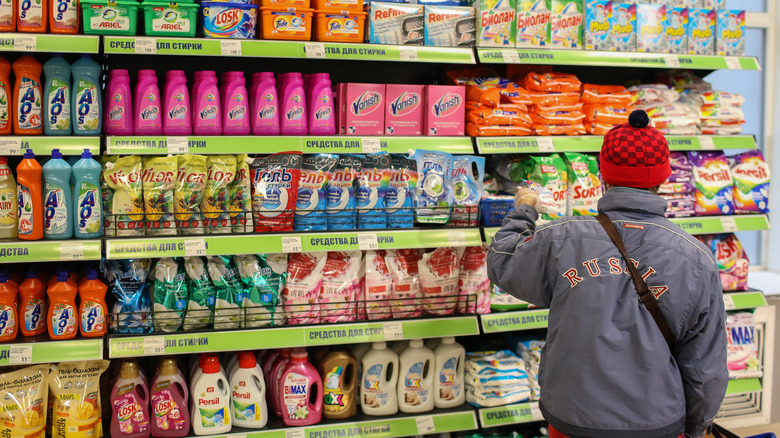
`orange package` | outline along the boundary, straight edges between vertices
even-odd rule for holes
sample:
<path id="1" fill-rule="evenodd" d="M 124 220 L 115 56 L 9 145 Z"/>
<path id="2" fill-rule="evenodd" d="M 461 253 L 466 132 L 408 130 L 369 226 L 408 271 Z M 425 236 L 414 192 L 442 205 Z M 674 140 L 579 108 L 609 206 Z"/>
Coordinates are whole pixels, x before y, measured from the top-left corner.
<path id="1" fill-rule="evenodd" d="M 616 85 L 606 85 L 584 84 L 582 88 L 582 101 L 586 103 L 593 103 L 617 105 L 627 105 L 631 103 L 632 97 L 630 92 L 625 87 Z"/>
<path id="2" fill-rule="evenodd" d="M 466 85 L 466 100 L 468 101 L 475 102 L 493 108 L 497 107 L 499 105 L 501 98 L 500 91 L 498 88 L 490 86 L 486 86 Z"/>
<path id="3" fill-rule="evenodd" d="M 497 86 L 500 88 L 501 101 L 505 103 L 529 105 L 533 103 L 532 99 L 530 98 L 529 93 L 526 89 L 513 82 L 508 83 Z"/>
<path id="4" fill-rule="evenodd" d="M 631 108 L 627 107 L 596 104 L 587 104 L 583 106 L 583 111 L 587 120 L 600 123 L 613 125 L 618 124 L 627 123 Z"/>
<path id="5" fill-rule="evenodd" d="M 467 122 L 474 123 L 480 125 L 500 125 L 523 126 L 530 128 L 533 122 L 528 113 L 504 109 L 505 108 L 482 108 L 470 110 L 467 114 Z"/>
<path id="6" fill-rule="evenodd" d="M 559 112 L 547 112 L 543 113 L 533 112 L 530 114 L 534 124 L 545 125 L 568 125 L 581 124 L 585 118 L 585 114 L 581 112 L 571 112 L 561 111 Z"/>
<path id="7" fill-rule="evenodd" d="M 473 79 L 482 77 L 497 76 L 497 72 L 493 68 L 485 67 L 479 67 L 475 68 L 468 68 L 449 71 L 445 74 L 452 80 L 454 84 L 459 85 L 473 84 Z"/>
<path id="8" fill-rule="evenodd" d="M 583 105 L 580 101 L 576 103 L 559 105 L 555 104 L 536 104 L 531 107 L 532 111 L 540 113 L 562 111 L 568 111 L 583 112 Z"/>
<path id="9" fill-rule="evenodd" d="M 542 74 L 532 72 L 525 76 L 523 84 L 529 90 L 547 92 L 579 92 L 582 86 L 581 82 L 575 75 L 555 72 Z"/>
<path id="10" fill-rule="evenodd" d="M 472 123 L 466 123 L 466 131 L 469 136 L 476 137 L 499 136 L 525 136 L 530 135 L 532 131 L 530 127 L 512 126 L 485 126 Z"/>
<path id="11" fill-rule="evenodd" d="M 592 135 L 604 135 L 616 125 L 599 123 L 598 122 L 586 121 L 585 127 L 587 134 Z"/>
<path id="12" fill-rule="evenodd" d="M 584 125 L 580 122 L 579 124 L 567 125 L 552 125 L 534 124 L 533 128 L 535 135 L 545 136 L 550 135 L 584 135 L 586 132 Z"/>
<path id="13" fill-rule="evenodd" d="M 544 106 L 550 106 L 573 105 L 579 102 L 580 97 L 579 93 L 549 93 L 529 92 L 529 96 L 533 104 Z"/>
<path id="14" fill-rule="evenodd" d="M 521 112 L 529 112 L 529 107 L 524 104 L 515 104 L 503 103 L 499 104 L 498 108 L 506 110 Z M 467 111 L 475 109 L 494 108 L 489 106 L 480 104 L 474 101 L 469 101 L 467 100 L 465 105 Z"/>

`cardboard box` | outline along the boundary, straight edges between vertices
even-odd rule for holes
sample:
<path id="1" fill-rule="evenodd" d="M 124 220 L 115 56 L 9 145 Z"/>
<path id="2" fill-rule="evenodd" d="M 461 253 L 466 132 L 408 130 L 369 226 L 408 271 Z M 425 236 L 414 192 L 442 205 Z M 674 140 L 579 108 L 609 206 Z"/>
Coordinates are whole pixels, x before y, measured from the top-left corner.
<path id="1" fill-rule="evenodd" d="M 722 56 L 744 56 L 745 52 L 745 10 L 736 10 L 722 9 L 717 11 L 716 40 L 716 54 Z"/>
<path id="2" fill-rule="evenodd" d="M 423 126 L 423 102 L 425 95 L 425 85 L 409 85 L 387 84 L 385 93 L 386 101 L 385 124 L 385 132 L 387 135 L 410 136 L 418 136 L 422 134 Z"/>
<path id="3" fill-rule="evenodd" d="M 426 5 L 424 6 L 425 22 L 425 45 L 430 46 L 459 47 L 473 47 L 475 42 L 476 34 L 476 28 L 474 8 L 470 7 Z"/>
<path id="4" fill-rule="evenodd" d="M 612 27 L 613 5 L 612 1 L 606 0 L 586 0 L 584 34 L 585 48 L 589 50 L 611 50 L 612 42 Z"/>
<path id="5" fill-rule="evenodd" d="M 375 44 L 414 45 L 424 45 L 424 10 L 422 5 L 382 2 L 371 2 L 369 10 L 369 27 L 368 42 Z"/>
<path id="6" fill-rule="evenodd" d="M 689 9 L 688 40 L 688 53 L 700 55 L 713 55 L 715 52 L 715 23 L 716 15 L 714 10 L 710 9 Z"/>
<path id="7" fill-rule="evenodd" d="M 636 51 L 637 32 L 636 11 L 636 5 L 632 3 L 613 3 L 612 10 L 612 45 L 610 50 L 628 52 Z"/>
<path id="8" fill-rule="evenodd" d="M 446 86 L 430 85 L 426 87 L 425 98 L 425 113 L 424 117 L 425 135 L 432 136 L 463 136 L 465 132 L 465 86 Z"/>
<path id="9" fill-rule="evenodd" d="M 688 54 L 688 8 L 667 8 L 667 16 L 666 31 L 667 41 L 669 48 L 669 53 L 680 54 Z"/>
<path id="10" fill-rule="evenodd" d="M 516 41 L 516 0 L 475 0 L 470 4 L 476 9 L 477 35 L 477 46 L 484 47 L 515 47 Z"/>
<path id="11" fill-rule="evenodd" d="M 517 13 L 516 47 L 520 48 L 549 47 L 551 43 L 550 24 L 551 18 L 551 0 L 518 0 Z"/>
<path id="12" fill-rule="evenodd" d="M 552 0 L 551 5 L 551 47 L 557 49 L 583 49 L 583 23 L 584 17 L 582 0 Z"/>
<path id="13" fill-rule="evenodd" d="M 666 36 L 665 24 L 667 20 L 666 15 L 666 5 L 637 5 L 636 9 L 637 21 L 637 52 L 667 53 L 668 47 Z"/>
<path id="14" fill-rule="evenodd" d="M 385 84 L 370 84 L 348 83 L 343 85 L 341 99 L 341 117 L 343 128 L 341 134 L 350 135 L 380 135 L 384 134 L 385 109 L 384 104 Z"/>

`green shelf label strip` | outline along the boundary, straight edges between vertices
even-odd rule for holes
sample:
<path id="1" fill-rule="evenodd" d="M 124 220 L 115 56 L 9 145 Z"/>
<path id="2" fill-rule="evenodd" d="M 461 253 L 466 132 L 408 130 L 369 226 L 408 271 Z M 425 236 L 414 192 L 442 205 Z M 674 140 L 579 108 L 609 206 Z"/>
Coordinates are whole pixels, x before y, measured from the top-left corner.
<path id="1" fill-rule="evenodd" d="M 44 241 L 26 242 L 22 241 L 8 242 L 0 242 L 0 263 L 39 262 L 73 261 L 86 260 L 101 260 L 101 240 L 68 240 L 66 241 Z"/>
<path id="2" fill-rule="evenodd" d="M 486 334 L 522 330 L 526 330 L 544 328 L 548 327 L 548 321 L 549 309 L 535 309 L 529 310 L 488 314 L 480 315 L 482 331 Z"/>
<path id="3" fill-rule="evenodd" d="M 491 408 L 483 408 L 479 409 L 479 419 L 482 428 L 531 422 L 536 421 L 542 421 L 543 417 L 538 406 L 538 402 L 534 402 L 521 403 Z"/>
<path id="4" fill-rule="evenodd" d="M 545 136 L 541 137 L 482 137 L 476 138 L 478 153 L 487 154 L 526 153 L 567 152 L 599 152 L 603 141 L 603 136 Z M 736 135 L 732 136 L 666 136 L 671 150 L 681 151 L 736 149 L 753 149 L 757 148 L 754 137 L 749 135 Z"/>
<path id="5" fill-rule="evenodd" d="M 760 379 L 756 378 L 748 378 L 744 379 L 729 380 L 726 391 L 726 395 L 731 395 L 748 393 L 753 392 L 758 392 L 762 391 L 762 385 Z"/>
<path id="6" fill-rule="evenodd" d="M 42 342 L 12 343 L 0 346 L 0 365 L 24 365 L 85 360 L 99 360 L 103 358 L 103 339 L 78 339 L 63 341 L 46 341 Z"/>
<path id="7" fill-rule="evenodd" d="M 724 300 L 725 306 L 727 311 L 734 310 L 752 309 L 754 308 L 766 306 L 767 302 L 765 297 L 761 291 L 748 291 L 746 292 L 724 292 Z"/>
<path id="8" fill-rule="evenodd" d="M 77 35 L 45 34 L 13 33 L 0 33 L 0 51 L 35 52 L 78 53 L 96 54 L 99 53 L 99 36 Z"/>
<path id="9" fill-rule="evenodd" d="M 63 155 L 80 155 L 86 148 L 95 155 L 100 154 L 100 136 L 94 136 L 85 137 L 75 136 L 32 136 L 28 137 L 22 136 L 0 136 L 0 156 L 22 156 L 27 149 L 32 149 L 36 155 L 50 155 L 53 149 L 59 149 Z"/>

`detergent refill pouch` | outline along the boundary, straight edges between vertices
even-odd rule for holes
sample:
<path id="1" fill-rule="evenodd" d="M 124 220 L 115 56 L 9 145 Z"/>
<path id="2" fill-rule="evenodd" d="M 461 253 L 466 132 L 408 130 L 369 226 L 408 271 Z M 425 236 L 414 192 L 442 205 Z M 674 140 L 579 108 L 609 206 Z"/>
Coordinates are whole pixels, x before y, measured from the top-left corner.
<path id="1" fill-rule="evenodd" d="M 114 227 L 106 227 L 106 235 L 129 236 L 141 236 L 145 234 L 144 227 L 144 205 L 142 181 L 142 159 L 138 156 L 120 157 L 113 162 L 107 160 L 103 174 L 104 181 L 111 190 L 106 192 L 113 193 L 111 208 L 105 211 L 111 212 L 115 215 L 112 220 Z"/>
<path id="2" fill-rule="evenodd" d="M 0 436 L 11 437 L 44 438 L 47 416 L 51 416 L 51 412 L 47 413 L 49 365 L 42 364 L 13 371 L 6 371 L 0 374 L 0 430 Z"/>
<path id="3" fill-rule="evenodd" d="M 417 167 L 417 163 L 414 159 L 398 154 L 392 154 L 390 157 L 392 169 L 391 176 L 385 196 L 385 203 L 387 218 L 388 228 L 412 228 L 414 223 L 413 202 L 413 193 L 417 185 L 418 178 Z"/>
<path id="4" fill-rule="evenodd" d="M 303 156 L 296 204 L 293 231 L 327 231 L 326 202 L 326 189 L 339 156 L 328 154 L 312 154 Z"/>
<path id="5" fill-rule="evenodd" d="M 245 289 L 242 304 L 244 318 L 242 327 L 260 327 L 270 325 L 282 325 L 281 315 L 278 314 L 281 303 L 281 295 L 284 288 L 287 269 L 287 254 L 262 254 L 258 255 L 241 255 L 234 257 L 240 277 Z"/>
<path id="6" fill-rule="evenodd" d="M 413 193 L 416 222 L 426 224 L 447 224 L 450 218 L 450 208 L 453 203 L 453 186 L 451 176 L 454 158 L 451 154 L 438 151 L 417 150 L 410 157 L 417 161 L 418 175 L 417 185 Z"/>
<path id="7" fill-rule="evenodd" d="M 252 195 L 254 215 L 254 232 L 288 232 L 293 231 L 293 222 L 300 178 L 302 159 L 302 152 L 282 152 L 267 156 L 255 158 L 250 167 L 250 175 L 252 186 Z"/>
<path id="8" fill-rule="evenodd" d="M 356 228 L 356 213 L 355 180 L 362 170 L 364 155 L 340 155 L 333 172 L 333 175 L 326 190 L 326 202 L 327 210 L 328 230 L 351 230 Z"/>
<path id="9" fill-rule="evenodd" d="M 770 181 L 770 170 L 760 150 L 752 150 L 729 158 L 734 185 L 733 194 L 734 206 L 736 213 L 768 213 L 768 193 Z"/>
<path id="10" fill-rule="evenodd" d="M 239 277 L 238 271 L 235 265 L 229 256 L 213 256 L 208 258 L 208 262 L 207 267 L 209 275 L 216 288 L 216 297 L 214 311 L 214 329 L 226 329 L 239 328 L 241 320 L 241 306 L 244 292 L 243 285 Z"/>
<path id="11" fill-rule="evenodd" d="M 246 154 L 240 154 L 235 157 L 237 161 L 235 178 L 229 186 L 230 204 L 230 221 L 233 234 L 249 233 L 253 231 L 254 226 L 252 214 L 250 174 L 249 164 L 250 160 Z"/>
<path id="12" fill-rule="evenodd" d="M 167 257 L 158 260 L 153 269 L 153 281 L 151 287 L 151 293 L 153 308 L 154 327 L 156 332 L 175 332 L 181 327 L 188 302 L 188 295 L 185 270 L 178 259 Z"/>
<path id="13" fill-rule="evenodd" d="M 165 157 L 147 157 L 143 159 L 142 184 L 143 190 L 145 221 L 148 233 L 152 235 L 176 235 L 174 216 L 174 189 L 175 181 L 178 177 L 178 158 L 170 155 Z"/>
<path id="14" fill-rule="evenodd" d="M 111 315 L 110 327 L 112 333 L 129 334 L 152 333 L 153 327 L 151 312 L 150 294 L 147 283 L 151 262 L 147 259 L 121 260 L 105 260 L 101 260 L 101 270 L 107 281 L 110 293 L 116 300 L 110 311 Z"/>
<path id="15" fill-rule="evenodd" d="M 385 197 L 392 171 L 390 156 L 386 153 L 381 152 L 374 154 L 366 155 L 363 159 L 361 170 L 357 178 L 357 187 L 355 195 L 358 212 L 358 229 L 387 229 L 387 221 L 385 207 Z"/>
<path id="16" fill-rule="evenodd" d="M 689 158 L 693 167 L 693 174 L 695 186 L 695 199 L 694 210 L 697 215 L 728 215 L 734 213 L 733 200 L 733 180 L 727 157 L 721 152 L 689 152 Z"/>
<path id="17" fill-rule="evenodd" d="M 478 226 L 478 206 L 480 199 L 485 195 L 483 183 L 485 172 L 485 158 L 476 156 L 457 156 L 453 161 L 452 178 L 454 202 L 450 225 L 459 227 Z"/>
<path id="18" fill-rule="evenodd" d="M 598 214 L 597 208 L 599 199 L 602 197 L 603 191 L 601 181 L 599 177 L 598 161 L 596 156 L 577 153 L 564 152 L 564 156 L 567 167 L 568 175 L 567 200 L 567 215 L 572 216 L 594 216 Z"/>
<path id="19" fill-rule="evenodd" d="M 184 271 L 187 275 L 187 309 L 182 326 L 182 330 L 190 330 L 203 329 L 211 325 L 214 321 L 214 303 L 217 298 L 217 290 L 209 277 L 206 265 L 201 257 L 184 257 Z"/>
<path id="20" fill-rule="evenodd" d="M 183 154 L 177 157 L 178 170 L 174 190 L 174 212 L 176 227 L 181 234 L 204 234 L 201 210 L 201 203 L 207 177 L 207 164 L 206 157 L 202 155 Z"/>
<path id="21" fill-rule="evenodd" d="M 203 218 L 205 232 L 213 234 L 231 233 L 232 229 L 230 225 L 230 198 L 229 187 L 235 178 L 236 168 L 236 157 L 231 155 L 216 155 L 207 157 L 207 179 L 201 203 L 201 210 Z"/>

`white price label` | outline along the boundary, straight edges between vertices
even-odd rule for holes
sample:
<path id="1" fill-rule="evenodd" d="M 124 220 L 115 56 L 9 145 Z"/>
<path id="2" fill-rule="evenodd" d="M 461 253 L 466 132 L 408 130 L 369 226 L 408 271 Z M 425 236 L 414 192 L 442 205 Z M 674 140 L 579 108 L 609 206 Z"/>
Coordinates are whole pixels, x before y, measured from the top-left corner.
<path id="1" fill-rule="evenodd" d="M 723 297 L 725 308 L 728 311 L 737 309 L 735 304 L 732 296 L 728 294 L 724 294 Z"/>
<path id="2" fill-rule="evenodd" d="M 540 152 L 554 152 L 554 140 L 549 137 L 539 137 L 535 139 Z"/>
<path id="3" fill-rule="evenodd" d="M 167 149 L 169 154 L 184 154 L 188 153 L 188 137 L 167 137 Z"/>
<path id="4" fill-rule="evenodd" d="M 447 235 L 449 244 L 454 247 L 459 247 L 466 246 L 467 243 L 465 233 L 464 231 L 448 231 Z"/>
<path id="5" fill-rule="evenodd" d="M 358 246 L 360 250 L 379 250 L 378 242 L 377 233 L 362 233 L 358 235 Z"/>
<path id="6" fill-rule="evenodd" d="M 305 43 L 304 46 L 306 58 L 310 58 L 325 59 L 326 57 L 325 47 L 323 43 Z"/>
<path id="7" fill-rule="evenodd" d="M 184 241 L 185 257 L 200 256 L 205 256 L 207 255 L 205 239 L 201 238 L 199 239 L 189 239 Z"/>
<path id="8" fill-rule="evenodd" d="M 520 61 L 519 54 L 517 51 L 511 50 L 502 50 L 502 56 L 505 63 L 519 63 Z"/>
<path id="9" fill-rule="evenodd" d="M 224 56 L 242 56 L 242 48 L 241 41 L 234 40 L 230 39 L 220 41 L 221 47 L 221 54 Z"/>
<path id="10" fill-rule="evenodd" d="M 740 62 L 738 58 L 736 57 L 727 56 L 726 58 L 725 56 L 725 62 L 728 69 L 740 70 L 742 67 Z"/>
<path id="11" fill-rule="evenodd" d="M 303 428 L 295 428 L 297 429 L 293 429 L 287 430 L 285 432 L 285 438 L 303 438 L 305 437 L 305 433 Z"/>
<path id="12" fill-rule="evenodd" d="M 529 407 L 531 412 L 532 418 L 535 420 L 542 420 L 543 418 L 541 411 L 537 402 L 532 402 Z"/>
<path id="13" fill-rule="evenodd" d="M 164 337 L 150 337 L 144 339 L 144 343 L 143 347 L 144 351 L 144 355 L 159 355 L 165 353 L 165 342 Z"/>
<path id="14" fill-rule="evenodd" d="M 298 252 L 302 252 L 302 242 L 300 236 L 286 236 L 281 238 L 283 252 L 288 253 Z"/>
<path id="15" fill-rule="evenodd" d="M 8 156 L 19 155 L 21 151 L 21 144 L 22 142 L 20 138 L 3 137 L 5 138 L 0 138 L 0 156 Z"/>
<path id="16" fill-rule="evenodd" d="M 156 38 L 134 38 L 135 54 L 156 54 Z"/>
<path id="17" fill-rule="evenodd" d="M 378 138 L 361 138 L 362 149 L 363 153 L 377 153 L 381 152 L 381 140 Z"/>
<path id="18" fill-rule="evenodd" d="M 384 322 L 383 325 L 383 329 L 384 337 L 385 341 L 394 341 L 403 339 L 403 328 L 401 322 Z"/>
<path id="19" fill-rule="evenodd" d="M 680 63 L 679 58 L 675 55 L 666 55 L 664 58 L 665 65 L 668 67 L 674 68 L 678 68 L 680 67 Z"/>
<path id="20" fill-rule="evenodd" d="M 32 349 L 33 349 L 32 345 L 21 345 L 19 346 L 10 346 L 9 357 L 9 364 L 13 365 L 18 364 L 31 364 Z"/>
<path id="21" fill-rule="evenodd" d="M 734 217 L 722 217 L 721 220 L 721 225 L 723 229 L 723 232 L 728 233 L 732 233 L 738 231 L 738 227 L 736 221 Z"/>
<path id="22" fill-rule="evenodd" d="M 697 138 L 699 142 L 700 148 L 703 150 L 714 150 L 715 146 L 713 138 L 710 136 L 698 136 Z"/>
<path id="23" fill-rule="evenodd" d="M 403 61 L 418 61 L 418 53 L 416 47 L 400 47 L 399 50 L 400 59 Z"/>
<path id="24" fill-rule="evenodd" d="M 65 242 L 61 244 L 60 250 L 61 254 L 60 259 L 64 261 L 72 261 L 83 260 L 84 257 L 83 252 L 83 243 L 79 242 Z"/>
<path id="25" fill-rule="evenodd" d="M 245 434 L 232 434 L 227 436 L 230 438 L 247 438 L 247 435 Z"/>
<path id="26" fill-rule="evenodd" d="M 36 51 L 37 47 L 37 38 L 34 36 L 14 36 L 14 50 L 19 51 Z"/>
<path id="27" fill-rule="evenodd" d="M 432 416 L 423 416 L 415 418 L 417 426 L 418 434 L 427 434 L 434 433 L 436 429 L 435 426 L 434 421 Z"/>

